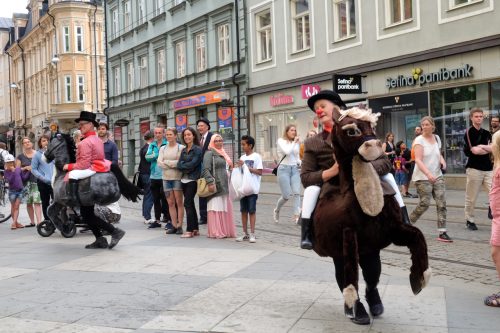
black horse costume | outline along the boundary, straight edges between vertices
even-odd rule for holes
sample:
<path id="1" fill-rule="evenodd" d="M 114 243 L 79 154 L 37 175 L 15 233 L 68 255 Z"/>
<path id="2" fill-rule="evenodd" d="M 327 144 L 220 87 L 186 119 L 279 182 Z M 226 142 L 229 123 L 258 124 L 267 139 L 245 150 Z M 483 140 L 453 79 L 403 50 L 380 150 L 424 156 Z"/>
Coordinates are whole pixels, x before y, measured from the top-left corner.
<path id="1" fill-rule="evenodd" d="M 71 195 L 68 182 L 64 180 L 67 171 L 63 171 L 64 164 L 74 163 L 76 159 L 75 152 L 75 145 L 73 140 L 68 134 L 57 134 L 50 142 L 48 148 L 44 154 L 45 158 L 48 162 L 55 161 L 55 169 L 54 177 L 52 182 L 54 197 L 53 201 L 48 208 L 47 213 L 57 229 L 64 231 L 67 224 L 67 218 L 66 207 L 98 205 L 104 206 L 112 203 L 118 201 L 122 194 L 129 201 L 137 202 L 142 191 L 128 180 L 117 165 L 111 165 L 111 172 L 99 172 L 87 178 L 79 180 L 77 198 Z"/>
<path id="2" fill-rule="evenodd" d="M 374 128 L 379 114 L 374 114 L 369 110 L 355 108 L 343 111 L 334 108 L 333 116 L 335 125 L 331 134 L 337 163 L 339 164 L 339 191 L 333 191 L 319 200 L 314 215 L 314 230 L 315 240 L 313 248 L 318 255 L 341 259 L 344 264 L 343 281 L 338 281 L 343 293 L 346 306 L 352 309 L 358 300 L 358 272 L 359 254 L 367 254 L 384 248 L 392 243 L 399 246 L 407 246 L 411 253 L 410 285 L 414 294 L 418 294 L 427 284 L 431 274 L 428 263 L 427 246 L 424 236 L 418 228 L 403 223 L 399 206 L 393 196 L 384 196 L 379 177 L 369 162 L 379 157 L 382 153 L 380 141 L 375 138 Z"/>

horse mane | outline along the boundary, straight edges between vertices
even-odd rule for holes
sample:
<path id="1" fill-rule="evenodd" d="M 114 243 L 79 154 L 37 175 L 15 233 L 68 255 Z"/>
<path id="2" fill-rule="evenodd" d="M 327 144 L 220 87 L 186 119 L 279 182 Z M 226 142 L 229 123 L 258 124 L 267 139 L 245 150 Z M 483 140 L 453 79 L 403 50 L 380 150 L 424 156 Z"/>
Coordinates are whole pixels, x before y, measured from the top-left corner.
<path id="1" fill-rule="evenodd" d="M 66 143 L 66 146 L 69 158 L 69 163 L 75 163 L 76 161 L 76 146 L 74 141 L 70 135 L 69 134 L 61 133 L 61 135 L 64 139 Z"/>
<path id="2" fill-rule="evenodd" d="M 345 110 L 340 110 L 341 115 L 339 119 L 339 121 L 348 116 L 349 117 L 360 120 L 370 122 L 372 128 L 375 128 L 377 124 L 378 119 L 380 115 L 380 113 L 374 113 L 373 114 L 372 109 L 364 109 L 357 107 L 352 107 L 352 108 Z"/>

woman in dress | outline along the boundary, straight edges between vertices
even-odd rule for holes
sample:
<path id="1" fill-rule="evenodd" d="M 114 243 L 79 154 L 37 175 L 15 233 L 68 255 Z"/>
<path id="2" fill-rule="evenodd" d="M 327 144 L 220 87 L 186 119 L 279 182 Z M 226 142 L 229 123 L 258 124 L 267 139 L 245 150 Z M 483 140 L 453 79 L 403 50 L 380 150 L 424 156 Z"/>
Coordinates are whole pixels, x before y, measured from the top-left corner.
<path id="1" fill-rule="evenodd" d="M 24 185 L 24 194 L 27 206 L 27 210 L 30 220 L 30 225 L 26 225 L 26 227 L 31 226 L 31 227 L 41 222 L 42 214 L 41 197 L 38 189 L 36 177 L 31 172 L 31 168 L 32 160 L 36 152 L 33 148 L 33 144 L 28 136 L 22 138 L 23 153 L 19 154 L 16 159 L 16 167 L 20 167 L 23 172 L 30 173 L 28 180 Z M 35 215 L 36 217 L 36 224 L 35 221 Z"/>
<path id="2" fill-rule="evenodd" d="M 204 168 L 202 174 L 206 180 L 210 191 L 215 193 L 208 198 L 207 208 L 208 216 L 207 220 L 208 228 L 207 236 L 210 238 L 235 238 L 236 232 L 233 217 L 233 211 L 232 202 L 229 197 L 229 180 L 228 173 L 233 167 L 233 163 L 223 148 L 223 137 L 219 134 L 214 134 L 211 138 L 209 149 L 204 155 L 203 164 Z"/>
<path id="3" fill-rule="evenodd" d="M 162 177 L 163 181 L 163 187 L 169 208 L 169 211 L 173 228 L 167 229 L 166 234 L 182 234 L 183 230 L 182 226 L 184 215 L 183 203 L 184 199 L 183 197 L 181 180 L 182 172 L 176 168 L 181 154 L 181 152 L 185 147 L 185 146 L 177 142 L 177 129 L 172 127 L 166 129 L 166 137 L 168 144 L 161 147 L 159 151 L 159 155 L 157 161 L 159 167 L 163 169 Z"/>
<path id="4" fill-rule="evenodd" d="M 300 188 L 301 184 L 299 167 L 300 163 L 300 159 L 299 155 L 300 147 L 299 139 L 295 125 L 287 125 L 284 132 L 283 137 L 278 139 L 277 144 L 277 149 L 279 157 L 281 161 L 277 173 L 279 186 L 281 191 L 281 196 L 279 199 L 273 212 L 273 217 L 275 222 L 278 223 L 280 211 L 282 207 L 289 199 L 293 198 L 293 221 L 297 224 L 300 216 Z"/>
<path id="5" fill-rule="evenodd" d="M 447 213 L 445 193 L 446 190 L 444 178 L 441 170 L 446 170 L 446 163 L 441 153 L 441 142 L 439 136 L 434 134 L 435 128 L 435 123 L 432 117 L 426 116 L 421 119 L 422 134 L 414 140 L 415 161 L 416 163 L 412 179 L 415 183 L 419 199 L 419 203 L 410 216 L 411 223 L 414 224 L 428 208 L 432 196 L 436 203 L 438 232 L 439 234 L 437 240 L 444 242 L 452 242 L 452 239 L 447 235 L 446 222 Z"/>
<path id="6" fill-rule="evenodd" d="M 184 207 L 186 211 L 187 223 L 186 232 L 184 232 L 181 238 L 191 238 L 199 235 L 198 224 L 198 218 L 194 200 L 197 190 L 197 179 L 200 178 L 201 172 L 201 165 L 203 157 L 203 153 L 201 147 L 199 147 L 199 140 L 196 132 L 191 126 L 182 131 L 182 139 L 185 147 L 181 152 L 177 166 L 178 170 L 182 171 L 181 181 L 184 198 Z"/>
<path id="7" fill-rule="evenodd" d="M 388 132 L 385 137 L 385 141 L 382 146 L 382 149 L 388 157 L 392 165 L 396 156 L 395 148 L 394 143 L 394 135 L 392 132 Z"/>

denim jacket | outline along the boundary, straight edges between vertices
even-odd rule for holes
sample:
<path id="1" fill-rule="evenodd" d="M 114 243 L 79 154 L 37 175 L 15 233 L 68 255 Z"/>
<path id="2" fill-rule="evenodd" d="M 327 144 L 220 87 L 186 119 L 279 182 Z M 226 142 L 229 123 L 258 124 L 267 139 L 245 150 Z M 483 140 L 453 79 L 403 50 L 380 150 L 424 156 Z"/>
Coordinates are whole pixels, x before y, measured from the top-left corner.
<path id="1" fill-rule="evenodd" d="M 196 180 L 200 178 L 203 155 L 202 149 L 198 145 L 193 145 L 188 153 L 185 147 L 181 152 L 177 165 L 177 169 L 183 172 L 182 178 L 187 178 L 191 180 Z"/>

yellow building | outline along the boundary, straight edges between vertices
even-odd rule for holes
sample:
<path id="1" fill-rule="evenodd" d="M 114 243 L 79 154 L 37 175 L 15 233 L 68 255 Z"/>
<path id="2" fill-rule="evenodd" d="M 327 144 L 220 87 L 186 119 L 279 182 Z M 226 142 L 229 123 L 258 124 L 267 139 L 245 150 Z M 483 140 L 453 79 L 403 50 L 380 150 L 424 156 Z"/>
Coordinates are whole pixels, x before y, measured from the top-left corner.
<path id="1" fill-rule="evenodd" d="M 58 124 L 60 130 L 66 132 L 75 127 L 74 119 L 79 115 L 80 111 L 102 112 L 106 98 L 105 93 L 105 66 L 103 20 L 103 7 L 101 1 L 89 0 L 72 1 L 62 0 L 29 0 L 27 8 L 29 12 L 27 20 L 16 20 L 16 13 L 13 19 L 13 29 L 10 42 L 6 49 L 11 61 L 12 111 L 16 141 L 20 140 L 22 136 L 28 135 L 34 140 L 48 129 L 51 124 Z"/>

